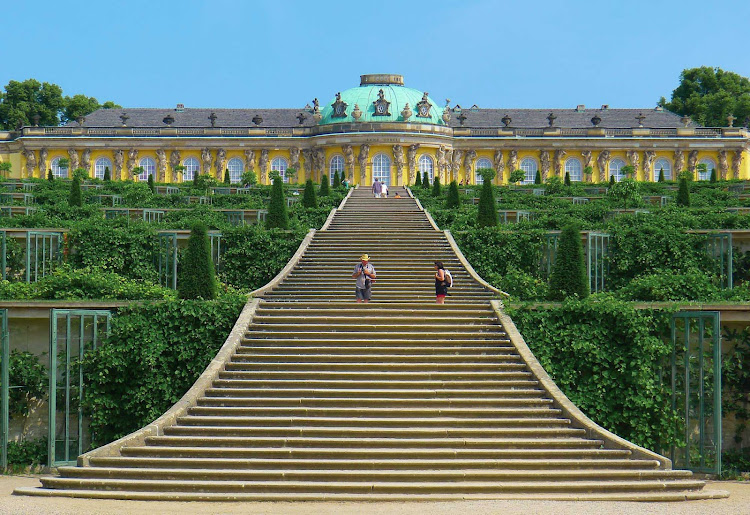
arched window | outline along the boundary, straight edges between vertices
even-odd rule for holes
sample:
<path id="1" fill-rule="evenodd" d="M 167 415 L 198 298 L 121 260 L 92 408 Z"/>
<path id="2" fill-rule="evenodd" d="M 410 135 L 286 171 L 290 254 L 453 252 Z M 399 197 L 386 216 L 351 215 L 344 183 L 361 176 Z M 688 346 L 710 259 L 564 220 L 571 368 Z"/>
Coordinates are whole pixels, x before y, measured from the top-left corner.
<path id="1" fill-rule="evenodd" d="M 138 177 L 139 181 L 147 181 L 149 176 L 150 175 L 155 176 L 155 160 L 149 157 L 145 157 L 140 160 L 139 165 L 143 170 Z"/>
<path id="2" fill-rule="evenodd" d="M 538 166 L 536 161 L 532 158 L 528 158 L 528 157 L 521 160 L 520 167 L 525 173 L 525 177 L 521 184 L 533 184 L 538 170 Z"/>
<path id="3" fill-rule="evenodd" d="M 277 157 L 272 160 L 271 165 L 271 171 L 274 172 L 278 172 L 278 173 L 282 180 L 282 182 L 289 182 L 286 176 L 286 172 L 288 168 L 288 161 L 281 157 Z"/>
<path id="4" fill-rule="evenodd" d="M 190 181 L 194 180 L 195 176 L 199 174 L 200 170 L 200 164 L 197 158 L 190 157 L 184 160 L 183 165 L 185 169 L 182 174 L 183 181 Z"/>
<path id="5" fill-rule="evenodd" d="M 389 157 L 384 154 L 377 154 L 373 159 L 372 170 L 373 168 L 373 183 L 376 178 L 390 187 L 390 177 L 391 161 Z"/>
<path id="6" fill-rule="evenodd" d="M 237 183 L 241 182 L 241 178 L 244 171 L 244 164 L 241 158 L 233 158 L 228 161 L 227 166 L 229 173 L 230 183 Z"/>
<path id="7" fill-rule="evenodd" d="M 609 166 L 609 176 L 614 178 L 615 182 L 619 182 L 625 178 L 625 174 L 622 172 L 622 168 L 626 166 L 625 162 L 622 159 L 616 158 L 610 161 Z"/>
<path id="8" fill-rule="evenodd" d="M 60 164 L 61 157 L 55 157 L 52 161 L 50 166 L 54 177 L 59 178 L 67 178 L 69 170 L 67 166 L 65 167 L 61 167 Z"/>
<path id="9" fill-rule="evenodd" d="M 110 179 L 111 177 L 113 168 L 112 163 L 108 158 L 100 158 L 95 161 L 94 178 L 100 179 L 104 179 L 105 171 L 108 169 L 110 173 Z"/>
<path id="10" fill-rule="evenodd" d="M 483 185 L 483 177 L 477 174 L 476 175 L 476 170 L 490 168 L 494 167 L 492 163 L 488 158 L 481 158 L 476 161 L 475 168 L 475 184 L 479 185 Z"/>
<path id="11" fill-rule="evenodd" d="M 426 172 L 429 178 L 429 182 L 432 183 L 434 179 L 434 161 L 429 155 L 424 154 L 419 157 L 418 163 L 418 167 L 420 175 L 420 178 L 424 178 L 424 175 Z"/>
<path id="12" fill-rule="evenodd" d="M 697 172 L 698 180 L 709 180 L 711 175 L 712 170 L 716 169 L 716 164 L 711 158 L 705 158 L 700 160 L 698 164 L 705 164 L 705 172 Z"/>
<path id="13" fill-rule="evenodd" d="M 582 165 L 580 160 L 576 158 L 568 158 L 565 163 L 565 171 L 569 176 L 571 182 L 578 182 L 582 181 Z"/>
<path id="14" fill-rule="evenodd" d="M 653 167 L 653 171 L 654 181 L 658 181 L 661 172 L 663 169 L 664 180 L 668 181 L 672 180 L 672 166 L 670 160 L 663 158 L 661 158 L 656 160 Z"/>
<path id="15" fill-rule="evenodd" d="M 337 171 L 342 181 L 344 177 L 341 177 L 344 171 L 345 165 L 343 156 L 339 155 L 334 155 L 331 159 L 329 165 L 329 180 L 333 186 L 334 176 Z"/>

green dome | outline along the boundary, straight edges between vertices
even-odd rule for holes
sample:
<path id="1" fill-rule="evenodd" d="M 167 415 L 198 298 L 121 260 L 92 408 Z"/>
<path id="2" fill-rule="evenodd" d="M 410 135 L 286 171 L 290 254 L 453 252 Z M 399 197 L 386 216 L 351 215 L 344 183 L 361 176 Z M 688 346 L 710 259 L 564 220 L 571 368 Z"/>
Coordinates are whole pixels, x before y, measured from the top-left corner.
<path id="1" fill-rule="evenodd" d="M 338 96 L 322 107 L 320 125 L 343 123 L 352 123 L 356 121 L 352 115 L 356 104 L 362 113 L 358 122 L 404 122 L 402 113 L 407 103 L 412 113 L 408 119 L 408 123 L 426 123 L 440 125 L 446 125 L 442 119 L 443 109 L 429 97 L 425 97 L 430 105 L 426 118 L 418 116 L 418 106 L 426 93 L 412 88 L 404 87 L 402 77 L 398 75 L 363 75 L 361 85 L 344 91 L 340 93 L 340 101 L 346 104 L 345 112 L 346 116 L 334 116 L 334 104 L 339 100 Z M 376 115 L 376 107 L 375 103 L 379 98 L 382 89 L 384 100 L 391 103 L 387 106 L 389 115 Z"/>

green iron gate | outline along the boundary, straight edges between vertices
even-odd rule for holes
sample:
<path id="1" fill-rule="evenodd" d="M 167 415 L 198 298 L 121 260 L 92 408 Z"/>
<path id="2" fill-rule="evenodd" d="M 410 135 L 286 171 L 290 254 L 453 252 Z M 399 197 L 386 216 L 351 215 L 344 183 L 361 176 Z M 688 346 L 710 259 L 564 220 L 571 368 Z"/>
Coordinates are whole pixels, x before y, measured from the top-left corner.
<path id="1" fill-rule="evenodd" d="M 35 282 L 50 274 L 61 261 L 62 255 L 62 233 L 56 232 L 41 232 L 31 231 L 27 233 L 26 242 L 26 283 Z"/>
<path id="2" fill-rule="evenodd" d="M 548 280 L 551 275 L 558 247 L 560 233 L 546 233 L 541 251 L 540 270 L 542 276 Z"/>
<path id="3" fill-rule="evenodd" d="M 587 269 L 591 293 L 605 291 L 606 287 L 606 281 L 609 271 L 609 243 L 610 235 L 605 233 L 589 232 L 587 240 Z"/>
<path id="4" fill-rule="evenodd" d="M 727 289 L 733 289 L 733 242 L 731 233 L 716 233 L 707 235 L 707 253 L 714 261 L 716 269 L 716 273 L 720 283 L 720 287 Z"/>
<path id="5" fill-rule="evenodd" d="M 157 266 L 159 277 L 159 284 L 165 287 L 175 289 L 177 288 L 178 243 L 176 233 L 160 233 L 158 236 L 158 243 Z"/>
<path id="6" fill-rule="evenodd" d="M 107 310 L 78 310 L 52 309 L 50 314 L 49 381 L 49 414 L 48 463 L 50 467 L 75 463 L 77 456 L 85 452 L 90 444 L 90 436 L 83 415 L 81 402 L 86 384 L 81 363 L 85 352 L 96 349 L 102 338 L 106 337 L 110 330 L 111 313 Z"/>
<path id="7" fill-rule="evenodd" d="M 1 309 L 0 314 L 1 321 L 0 348 L 1 352 L 0 361 L 0 434 L 1 441 L 0 465 L 4 471 L 8 464 L 8 457 L 7 452 L 8 448 L 9 426 L 9 395 L 10 391 L 9 378 L 9 339 L 7 309 Z"/>
<path id="8" fill-rule="evenodd" d="M 7 243 L 7 235 L 6 231 L 0 231 L 0 242 L 1 246 L 0 250 L 2 253 L 0 257 L 1 276 L 2 280 L 7 280 L 7 250 L 8 252 Z"/>
<path id="9" fill-rule="evenodd" d="M 222 255 L 223 251 L 222 238 L 222 234 L 217 232 L 210 232 L 209 235 L 211 256 L 214 266 L 216 272 L 219 272 L 222 264 Z"/>
<path id="10" fill-rule="evenodd" d="M 721 474 L 721 438 L 722 434 L 721 389 L 721 349 L 719 312 L 694 311 L 677 313 L 672 317 L 671 330 L 672 353 L 671 358 L 671 384 L 672 388 L 671 405 L 678 417 L 678 427 L 684 439 L 685 447 L 672 446 L 670 457 L 675 467 L 688 469 L 698 472 Z"/>

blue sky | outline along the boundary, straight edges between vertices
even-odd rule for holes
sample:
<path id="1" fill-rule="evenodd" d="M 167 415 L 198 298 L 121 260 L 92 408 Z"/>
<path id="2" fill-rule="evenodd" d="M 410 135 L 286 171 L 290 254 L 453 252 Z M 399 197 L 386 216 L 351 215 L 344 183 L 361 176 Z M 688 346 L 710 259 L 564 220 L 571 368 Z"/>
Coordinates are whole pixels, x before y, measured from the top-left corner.
<path id="1" fill-rule="evenodd" d="M 5 22 L 0 50 L 0 85 L 30 77 L 59 84 L 67 95 L 82 93 L 129 107 L 169 107 L 181 102 L 190 107 L 301 107 L 316 97 L 327 103 L 337 91 L 358 85 L 360 73 L 401 73 L 408 86 L 428 91 L 434 100 L 484 107 L 564 108 L 577 106 L 652 107 L 661 95 L 669 97 L 683 69 L 709 64 L 750 76 L 750 53 L 744 28 L 750 19 L 750 2 L 637 1 L 535 1 L 515 2 L 480 0 L 416 2 L 236 1 L 65 1 L 7 2 L 0 11 Z"/>

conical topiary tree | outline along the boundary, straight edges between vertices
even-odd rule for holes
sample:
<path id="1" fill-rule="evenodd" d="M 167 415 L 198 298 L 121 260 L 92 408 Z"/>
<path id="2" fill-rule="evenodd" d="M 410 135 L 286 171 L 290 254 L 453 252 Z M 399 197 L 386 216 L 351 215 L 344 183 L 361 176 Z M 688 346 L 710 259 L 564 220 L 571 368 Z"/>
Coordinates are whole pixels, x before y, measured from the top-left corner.
<path id="1" fill-rule="evenodd" d="M 575 296 L 582 298 L 589 296 L 589 286 L 584 259 L 583 247 L 578 227 L 572 223 L 564 228 L 559 238 L 558 247 L 549 283 L 549 296 L 551 300 L 562 301 L 568 297 Z"/>
<path id="2" fill-rule="evenodd" d="M 564 185 L 567 186 L 571 186 L 570 174 L 566 170 L 564 178 Z"/>
<path id="3" fill-rule="evenodd" d="M 416 175 L 414 186 L 414 188 L 422 188 L 421 173 L 418 172 L 414 175 Z"/>
<path id="4" fill-rule="evenodd" d="M 333 179 L 333 188 L 336 189 L 340 188 L 342 179 L 340 178 L 339 173 L 338 171 L 335 171 Z"/>
<path id="5" fill-rule="evenodd" d="M 303 206 L 306 208 L 318 208 L 317 198 L 314 185 L 311 179 L 307 179 L 303 195 Z"/>
<path id="6" fill-rule="evenodd" d="M 147 182 L 148 186 L 152 193 L 156 192 L 155 191 L 155 186 L 153 176 L 154 175 L 150 174 L 148 176 Z"/>
<path id="7" fill-rule="evenodd" d="M 614 175 L 610 175 L 609 182 L 610 186 L 615 184 L 615 179 Z"/>
<path id="8" fill-rule="evenodd" d="M 49 169 L 47 175 L 47 179 L 49 182 L 53 182 L 54 180 L 54 175 L 51 169 Z"/>
<path id="9" fill-rule="evenodd" d="M 226 168 L 224 175 L 223 181 L 225 185 L 229 185 L 231 183 L 230 178 L 229 170 L 227 169 Z"/>
<path id="10" fill-rule="evenodd" d="M 458 208 L 460 204 L 460 200 L 459 196 L 458 185 L 455 180 L 450 183 L 446 204 L 446 208 L 452 209 L 453 208 Z"/>
<path id="11" fill-rule="evenodd" d="M 710 176 L 710 181 L 711 183 L 715 183 L 717 182 L 717 178 L 716 169 L 714 168 L 712 168 Z"/>
<path id="12" fill-rule="evenodd" d="M 663 166 L 660 170 L 658 178 L 658 182 L 665 182 L 665 176 Z"/>
<path id="13" fill-rule="evenodd" d="M 478 208 L 478 215 L 477 222 L 480 227 L 496 227 L 498 223 L 498 216 L 495 204 L 494 190 L 492 184 L 495 173 L 493 169 L 481 169 L 477 172 L 482 176 L 483 181 Z"/>
<path id="14" fill-rule="evenodd" d="M 428 187 L 430 183 L 429 181 L 429 177 L 427 172 L 424 172 L 422 175 L 422 181 L 421 185 L 423 188 L 427 188 Z"/>
<path id="15" fill-rule="evenodd" d="M 441 187 L 439 177 L 438 175 L 435 175 L 433 182 L 432 191 L 432 196 L 435 197 L 439 197 L 441 194 Z"/>
<path id="16" fill-rule="evenodd" d="M 538 171 L 535 173 L 534 184 L 540 185 L 542 184 L 541 175 Z"/>
<path id="17" fill-rule="evenodd" d="M 111 176 L 110 171 L 108 167 L 105 167 L 104 173 L 103 176 L 103 181 L 107 182 L 111 181 Z"/>
<path id="18" fill-rule="evenodd" d="M 266 223 L 268 228 L 273 228 L 288 229 L 289 225 L 289 219 L 282 181 L 280 177 L 276 176 L 273 181 L 268 213 Z"/>
<path id="19" fill-rule="evenodd" d="M 679 206 L 688 207 L 690 206 L 690 196 L 687 179 L 684 177 L 680 179 L 679 188 L 676 200 L 676 204 Z"/>
<path id="20" fill-rule="evenodd" d="M 82 207 L 82 194 L 80 182 L 79 178 L 75 175 L 71 183 L 69 199 L 69 205 L 72 207 Z"/>
<path id="21" fill-rule="evenodd" d="M 327 174 L 323 174 L 321 178 L 320 196 L 329 196 L 330 194 L 330 186 Z"/>
<path id="22" fill-rule="evenodd" d="M 192 226 L 187 248 L 186 248 L 181 257 L 180 272 L 178 279 L 178 289 L 179 297 L 183 299 L 199 299 L 208 300 L 215 299 L 217 295 L 217 284 L 214 266 L 211 256 L 210 245 L 206 225 L 200 222 Z"/>

